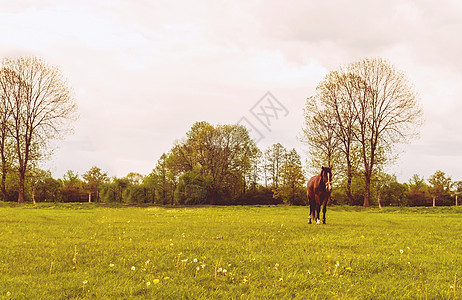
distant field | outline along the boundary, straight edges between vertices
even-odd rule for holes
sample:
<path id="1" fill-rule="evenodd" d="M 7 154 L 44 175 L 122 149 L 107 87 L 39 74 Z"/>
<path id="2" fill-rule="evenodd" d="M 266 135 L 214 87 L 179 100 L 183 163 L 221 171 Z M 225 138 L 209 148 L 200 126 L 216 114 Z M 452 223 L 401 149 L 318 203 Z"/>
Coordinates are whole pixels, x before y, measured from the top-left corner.
<path id="1" fill-rule="evenodd" d="M 343 207 L 328 208 L 327 225 L 307 225 L 308 207 L 190 207 L 186 208 L 152 207 L 131 207 L 109 208 L 88 204 L 10 206 L 4 203 L 0 207 L 0 299 L 125 299 L 129 298 L 192 299 L 316 298 L 349 299 L 461 299 L 462 259 L 462 208 L 367 209 Z"/>

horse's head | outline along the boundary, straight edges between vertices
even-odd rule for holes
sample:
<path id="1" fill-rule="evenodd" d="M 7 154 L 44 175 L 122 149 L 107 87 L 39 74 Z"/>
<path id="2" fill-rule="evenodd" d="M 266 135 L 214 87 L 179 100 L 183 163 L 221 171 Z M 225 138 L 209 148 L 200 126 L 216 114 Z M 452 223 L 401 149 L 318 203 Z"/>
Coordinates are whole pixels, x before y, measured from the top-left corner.
<path id="1" fill-rule="evenodd" d="M 326 167 L 323 166 L 322 169 L 321 174 L 321 178 L 324 183 L 326 187 L 326 191 L 330 193 L 332 190 L 332 166 Z"/>

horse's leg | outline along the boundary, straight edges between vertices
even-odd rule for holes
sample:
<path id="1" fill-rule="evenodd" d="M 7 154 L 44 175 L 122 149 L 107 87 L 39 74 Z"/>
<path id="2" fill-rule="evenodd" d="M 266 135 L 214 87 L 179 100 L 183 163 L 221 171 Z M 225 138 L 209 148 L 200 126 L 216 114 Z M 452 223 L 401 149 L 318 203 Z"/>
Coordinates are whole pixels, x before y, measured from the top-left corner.
<path id="1" fill-rule="evenodd" d="M 314 204 L 313 206 L 313 201 L 309 198 L 310 214 L 308 220 L 308 224 L 312 224 L 313 208 Z"/>
<path id="2" fill-rule="evenodd" d="M 321 204 L 319 204 L 318 206 L 317 204 L 316 219 L 316 224 L 320 224 L 320 216 Z"/>
<path id="3" fill-rule="evenodd" d="M 320 224 L 320 214 L 321 204 L 320 199 L 316 199 L 319 201 L 316 201 L 316 214 L 315 212 L 316 218 L 316 224 Z"/>
<path id="4" fill-rule="evenodd" d="M 326 215 L 327 201 L 324 201 L 323 206 L 323 224 L 326 224 Z"/>

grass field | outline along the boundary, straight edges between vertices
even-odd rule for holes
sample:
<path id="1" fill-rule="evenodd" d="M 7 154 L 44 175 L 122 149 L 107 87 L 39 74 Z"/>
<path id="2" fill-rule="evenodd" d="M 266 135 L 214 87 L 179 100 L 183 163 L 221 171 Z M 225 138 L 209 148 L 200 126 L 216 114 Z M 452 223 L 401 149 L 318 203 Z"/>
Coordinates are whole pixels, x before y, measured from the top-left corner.
<path id="1" fill-rule="evenodd" d="M 151 207 L 129 207 L 109 208 L 87 204 L 10 206 L 4 203 L 0 207 L 0 299 L 125 299 L 135 298 L 168 299 L 281 299 L 285 298 L 344 299 L 462 299 L 459 289 L 462 273 L 462 208 L 367 209 L 343 207 L 328 208 L 327 225 L 307 225 L 308 207 L 191 207 L 185 208 Z"/>

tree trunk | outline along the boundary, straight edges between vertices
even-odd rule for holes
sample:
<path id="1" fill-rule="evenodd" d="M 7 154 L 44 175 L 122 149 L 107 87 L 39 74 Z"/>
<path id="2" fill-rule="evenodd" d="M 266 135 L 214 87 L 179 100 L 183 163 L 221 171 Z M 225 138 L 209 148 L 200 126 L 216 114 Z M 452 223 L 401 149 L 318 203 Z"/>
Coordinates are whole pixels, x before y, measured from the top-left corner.
<path id="1" fill-rule="evenodd" d="M 1 156 L 2 158 L 2 167 L 1 186 L 1 190 L 3 202 L 8 200 L 8 195 L 6 189 L 6 175 L 8 170 L 7 169 L 7 164 L 5 155 L 3 151 Z M 2 147 L 4 147 L 3 144 Z"/>
<path id="2" fill-rule="evenodd" d="M 32 196 L 33 204 L 36 205 L 36 202 L 35 193 L 36 195 L 35 190 L 35 185 L 32 190 Z"/>
<path id="3" fill-rule="evenodd" d="M 7 201 L 8 199 L 8 194 L 6 188 L 6 182 L 5 184 L 6 178 L 6 172 L 2 172 L 1 183 L 1 189 L 2 197 L 3 201 Z"/>
<path id="4" fill-rule="evenodd" d="M 433 207 L 437 206 L 436 205 L 436 199 L 435 198 L 437 197 L 433 196 L 432 198 L 433 202 Z"/>
<path id="5" fill-rule="evenodd" d="M 365 207 L 369 207 L 370 205 L 370 197 L 371 179 L 371 175 L 369 171 L 366 171 L 365 178 L 365 186 L 364 197 L 364 201 L 363 206 Z"/>
<path id="6" fill-rule="evenodd" d="M 89 192 L 88 195 L 89 195 L 88 200 L 89 203 L 91 203 L 91 197 L 92 199 L 91 194 L 93 193 Z"/>
<path id="7" fill-rule="evenodd" d="M 352 176 L 352 170 L 351 163 L 347 157 L 347 194 L 348 200 L 350 205 L 354 205 L 354 202 L 353 197 L 351 192 Z"/>
<path id="8" fill-rule="evenodd" d="M 22 203 L 24 202 L 25 184 L 25 175 L 23 171 L 21 170 L 20 169 L 19 184 L 18 199 L 18 203 Z"/>

